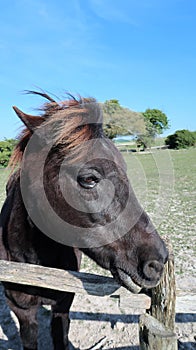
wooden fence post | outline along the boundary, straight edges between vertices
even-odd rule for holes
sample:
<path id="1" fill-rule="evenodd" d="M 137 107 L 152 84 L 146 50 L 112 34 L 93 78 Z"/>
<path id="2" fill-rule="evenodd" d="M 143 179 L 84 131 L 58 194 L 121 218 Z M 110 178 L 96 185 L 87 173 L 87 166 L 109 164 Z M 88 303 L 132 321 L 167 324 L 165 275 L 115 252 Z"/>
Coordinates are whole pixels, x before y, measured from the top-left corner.
<path id="1" fill-rule="evenodd" d="M 175 278 L 174 265 L 174 258 L 171 244 L 167 238 L 165 238 L 165 242 L 167 246 L 169 253 L 169 258 L 164 270 L 164 274 L 162 279 L 159 285 L 151 290 L 151 307 L 147 314 L 140 316 L 140 329 L 139 333 L 140 337 L 140 346 L 141 350 L 177 350 L 177 341 L 176 336 L 174 331 L 175 327 L 175 314 L 176 292 Z"/>
<path id="2" fill-rule="evenodd" d="M 146 314 L 140 316 L 140 349 L 143 350 L 177 350 L 177 341 L 175 333 L 173 332 L 167 328 L 160 322 L 155 318 L 146 313 Z"/>

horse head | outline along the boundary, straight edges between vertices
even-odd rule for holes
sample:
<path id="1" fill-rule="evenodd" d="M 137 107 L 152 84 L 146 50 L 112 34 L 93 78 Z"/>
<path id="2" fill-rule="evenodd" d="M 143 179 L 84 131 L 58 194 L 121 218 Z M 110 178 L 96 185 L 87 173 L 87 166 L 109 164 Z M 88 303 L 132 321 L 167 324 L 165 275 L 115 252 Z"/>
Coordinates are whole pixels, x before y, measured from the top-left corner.
<path id="1" fill-rule="evenodd" d="M 126 165 L 121 154 L 110 140 L 104 135 L 101 109 L 98 103 L 93 99 L 73 99 L 58 103 L 45 94 L 41 94 L 50 100 L 44 105 L 42 116 L 29 116 L 14 106 L 15 111 L 26 126 L 11 161 L 15 162 L 22 158 L 21 173 L 21 189 L 24 203 L 31 219 L 37 227 L 51 238 L 63 244 L 78 248 L 104 268 L 108 269 L 119 283 L 134 292 L 139 292 L 143 288 L 151 288 L 157 285 L 161 278 L 168 254 L 164 243 L 157 232 L 147 214 L 141 206 L 138 201 L 127 176 Z"/>

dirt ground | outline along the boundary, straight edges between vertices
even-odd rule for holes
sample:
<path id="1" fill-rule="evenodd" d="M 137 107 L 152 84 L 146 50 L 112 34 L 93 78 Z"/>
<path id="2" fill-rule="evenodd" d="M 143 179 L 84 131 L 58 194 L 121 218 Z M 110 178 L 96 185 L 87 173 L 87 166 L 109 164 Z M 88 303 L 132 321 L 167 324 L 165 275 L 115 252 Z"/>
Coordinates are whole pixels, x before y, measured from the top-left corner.
<path id="1" fill-rule="evenodd" d="M 120 309 L 116 301 L 112 299 L 96 297 L 84 297 L 78 294 L 74 300 L 71 310 L 70 316 L 71 320 L 70 333 L 69 337 L 71 344 L 70 349 L 77 349 L 85 350 L 96 349 L 103 349 L 107 350 L 111 349 L 124 350 L 139 350 L 138 327 L 138 315 L 136 309 L 134 315 L 130 315 Z M 0 290 L 0 350 L 22 350 L 18 332 L 19 327 L 18 322 L 14 314 L 7 307 L 3 293 L 3 289 L 1 285 Z M 196 314 L 176 314 L 176 332 L 179 342 L 179 349 L 191 350 L 196 349 L 195 336 L 196 338 Z M 50 308 L 45 306 L 41 308 L 39 315 L 40 330 L 39 335 L 39 350 L 52 350 L 53 348 L 50 336 Z M 185 288 L 188 286 L 193 288 L 196 280 L 186 276 L 183 280 L 178 280 L 178 284 Z"/>

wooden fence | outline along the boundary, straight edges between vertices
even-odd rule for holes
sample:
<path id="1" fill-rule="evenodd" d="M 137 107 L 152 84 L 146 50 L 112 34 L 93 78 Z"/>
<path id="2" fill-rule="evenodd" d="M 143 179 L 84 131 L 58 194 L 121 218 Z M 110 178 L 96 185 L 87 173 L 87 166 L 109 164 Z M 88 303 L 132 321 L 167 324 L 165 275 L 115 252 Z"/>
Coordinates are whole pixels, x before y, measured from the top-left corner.
<path id="1" fill-rule="evenodd" d="M 174 266 L 174 261 L 172 253 L 170 253 L 170 259 L 166 265 L 164 275 L 162 280 L 158 287 L 152 289 L 149 296 L 142 294 L 133 294 L 117 284 L 113 278 L 95 275 L 93 274 L 68 271 L 36 265 L 23 263 L 11 262 L 0 260 L 0 281 L 17 283 L 19 284 L 35 286 L 64 291 L 101 297 L 105 296 L 118 298 L 120 308 L 125 310 L 131 314 L 133 310 L 137 310 L 140 315 L 140 346 L 141 350 L 151 350 L 155 349 L 166 350 L 177 350 L 177 339 L 174 331 L 175 319 L 175 311 L 180 312 L 196 312 L 195 301 L 195 294 L 190 294 L 182 293 L 176 289 L 175 285 Z M 176 294 L 177 296 L 177 305 L 176 302 Z"/>
<path id="2" fill-rule="evenodd" d="M 143 154 L 144 152 L 140 150 L 140 147 L 135 147 L 135 144 L 133 143 L 129 143 L 123 142 L 125 143 L 115 143 L 115 146 L 122 152 L 127 152 L 127 153 L 131 152 L 135 152 Z M 164 150 L 169 148 L 169 146 L 167 145 L 160 145 L 158 146 L 153 146 L 149 148 L 148 148 L 144 151 L 150 152 L 158 150 Z"/>

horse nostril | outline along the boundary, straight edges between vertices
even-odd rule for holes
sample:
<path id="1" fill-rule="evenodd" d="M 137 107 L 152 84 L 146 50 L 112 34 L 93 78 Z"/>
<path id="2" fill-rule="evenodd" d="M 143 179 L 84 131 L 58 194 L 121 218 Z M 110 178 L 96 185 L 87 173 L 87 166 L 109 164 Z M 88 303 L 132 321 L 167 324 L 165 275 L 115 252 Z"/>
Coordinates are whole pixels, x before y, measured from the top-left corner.
<path id="1" fill-rule="evenodd" d="M 155 280 L 159 279 L 163 271 L 164 265 L 161 263 L 155 260 L 153 260 L 145 263 L 143 267 L 143 272 L 146 278 L 151 280 Z"/>

